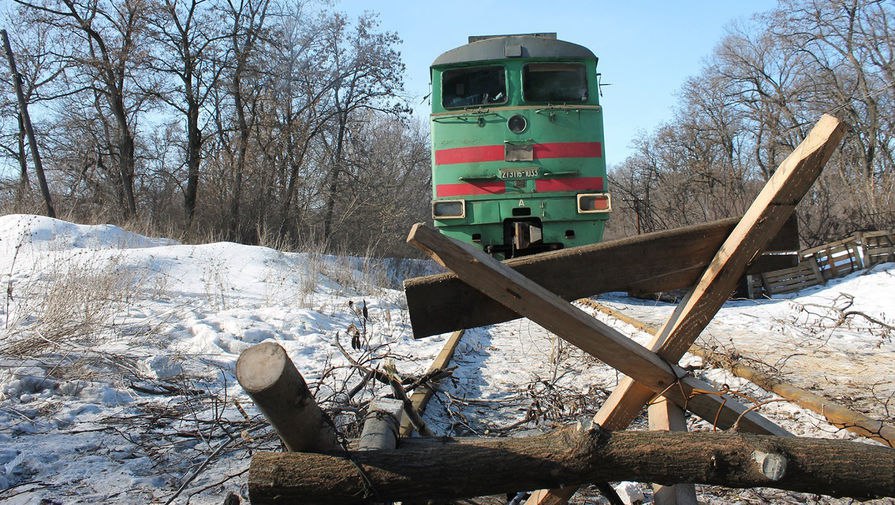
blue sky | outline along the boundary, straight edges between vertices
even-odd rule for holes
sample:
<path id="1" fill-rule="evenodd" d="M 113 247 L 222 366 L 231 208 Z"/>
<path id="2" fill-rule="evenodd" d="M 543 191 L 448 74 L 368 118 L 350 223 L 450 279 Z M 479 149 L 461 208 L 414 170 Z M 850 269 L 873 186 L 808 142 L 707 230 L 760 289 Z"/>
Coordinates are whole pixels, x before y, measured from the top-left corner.
<path id="1" fill-rule="evenodd" d="M 671 117 L 677 94 L 687 77 L 697 74 L 703 62 L 723 36 L 725 27 L 737 21 L 747 21 L 753 14 L 770 10 L 776 6 L 775 0 L 653 1 L 599 2 L 595 1 L 457 0 L 442 2 L 341 0 L 334 6 L 354 17 L 366 10 L 379 12 L 382 29 L 397 32 L 403 41 L 401 49 L 406 66 L 405 87 L 419 114 L 425 114 L 428 107 L 419 103 L 428 92 L 428 67 L 440 53 L 465 43 L 469 35 L 542 32 L 557 32 L 559 38 L 589 47 L 600 59 L 598 69 L 603 75 L 602 82 L 612 84 L 603 89 L 605 152 L 610 166 L 620 163 L 630 152 L 631 141 L 641 132 L 649 132 Z"/>

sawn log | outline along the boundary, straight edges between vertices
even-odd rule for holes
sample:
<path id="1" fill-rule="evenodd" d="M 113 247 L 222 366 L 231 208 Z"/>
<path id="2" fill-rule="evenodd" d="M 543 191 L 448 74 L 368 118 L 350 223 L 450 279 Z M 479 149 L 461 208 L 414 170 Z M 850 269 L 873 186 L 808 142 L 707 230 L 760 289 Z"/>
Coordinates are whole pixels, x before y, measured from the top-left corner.
<path id="1" fill-rule="evenodd" d="M 768 487 L 819 494 L 865 499 L 895 495 L 895 449 L 839 440 L 781 437 L 727 433 L 637 432 L 609 432 L 580 425 L 533 437 L 490 439 L 450 439 L 406 440 L 398 450 L 351 453 L 349 460 L 342 454 L 286 453 L 255 453 L 249 471 L 249 493 L 252 504 L 294 503 L 338 505 L 380 501 L 402 501 L 472 497 L 541 487 L 550 488 L 594 482 L 633 480 L 643 482 L 674 483 L 687 482 L 738 487 Z"/>

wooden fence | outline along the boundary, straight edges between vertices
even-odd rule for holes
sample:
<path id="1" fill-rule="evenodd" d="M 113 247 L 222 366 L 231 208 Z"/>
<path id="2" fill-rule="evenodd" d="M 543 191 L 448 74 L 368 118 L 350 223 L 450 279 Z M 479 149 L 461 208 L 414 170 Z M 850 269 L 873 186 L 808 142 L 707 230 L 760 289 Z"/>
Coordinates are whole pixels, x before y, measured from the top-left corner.
<path id="1" fill-rule="evenodd" d="M 850 237 L 835 242 L 799 251 L 799 264 L 795 267 L 748 276 L 748 282 L 752 296 L 783 294 L 797 291 L 813 286 L 825 284 L 828 280 L 845 276 L 859 270 L 864 270 L 880 263 L 895 261 L 895 231 L 857 232 Z"/>

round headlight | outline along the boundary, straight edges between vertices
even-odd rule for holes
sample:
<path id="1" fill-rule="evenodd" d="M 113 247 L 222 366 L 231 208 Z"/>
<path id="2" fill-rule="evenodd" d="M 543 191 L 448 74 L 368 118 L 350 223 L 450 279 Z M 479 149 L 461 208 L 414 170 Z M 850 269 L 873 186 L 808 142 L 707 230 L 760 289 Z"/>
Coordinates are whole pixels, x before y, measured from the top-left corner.
<path id="1" fill-rule="evenodd" d="M 517 114 L 508 119 L 507 125 L 510 130 L 514 133 L 518 134 L 524 132 L 527 127 L 527 120 L 521 115 Z"/>

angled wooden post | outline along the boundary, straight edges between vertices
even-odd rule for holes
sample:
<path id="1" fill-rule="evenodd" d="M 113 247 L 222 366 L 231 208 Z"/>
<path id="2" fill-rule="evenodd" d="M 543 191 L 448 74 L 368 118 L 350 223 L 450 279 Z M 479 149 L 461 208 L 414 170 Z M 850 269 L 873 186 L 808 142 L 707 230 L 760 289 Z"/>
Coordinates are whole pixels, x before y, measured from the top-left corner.
<path id="1" fill-rule="evenodd" d="M 445 345 L 433 361 L 428 370 L 429 373 L 446 368 L 450 362 L 466 330 L 459 330 L 452 333 L 445 343 Z M 413 409 L 417 412 L 421 414 L 434 392 L 432 388 L 424 384 L 415 390 L 410 399 Z M 401 422 L 400 431 L 400 437 L 409 437 L 414 430 L 413 425 L 408 416 L 404 416 Z"/>
<path id="2" fill-rule="evenodd" d="M 660 398 L 653 401 L 648 408 L 648 422 L 650 431 L 666 431 L 687 432 L 687 428 L 683 409 L 664 398 Z M 680 484 L 668 485 L 653 484 L 653 503 L 657 505 L 697 505 L 695 486 L 691 483 L 684 483 Z"/>
<path id="3" fill-rule="evenodd" d="M 680 359 L 728 298 L 749 262 L 777 232 L 819 175 L 824 165 L 832 155 L 847 130 L 846 123 L 825 113 L 803 141 L 781 164 L 721 247 L 696 285 L 649 344 L 649 348 L 668 361 L 675 363 Z M 623 379 L 595 416 L 594 421 L 607 429 L 614 430 L 623 429 L 638 416 L 642 408 L 655 395 L 650 388 L 631 379 L 630 375 Z M 528 500 L 527 505 L 552 505 L 565 502 L 571 495 L 566 488 L 562 493 L 538 493 Z"/>

